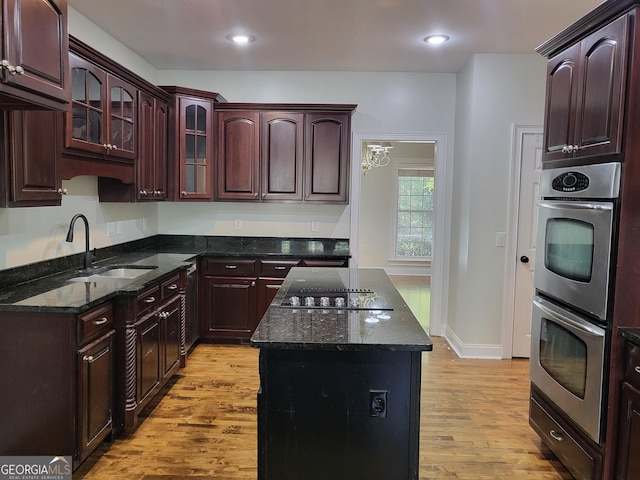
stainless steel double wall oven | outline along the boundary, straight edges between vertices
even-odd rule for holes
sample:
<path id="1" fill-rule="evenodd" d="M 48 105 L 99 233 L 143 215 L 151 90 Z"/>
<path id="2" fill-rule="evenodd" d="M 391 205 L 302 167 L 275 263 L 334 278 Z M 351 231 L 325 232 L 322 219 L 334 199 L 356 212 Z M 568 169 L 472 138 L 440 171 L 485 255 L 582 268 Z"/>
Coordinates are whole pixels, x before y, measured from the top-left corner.
<path id="1" fill-rule="evenodd" d="M 620 186 L 621 164 L 610 163 L 542 170 L 540 182 L 534 285 L 536 292 L 533 302 L 530 378 L 535 388 L 554 404 L 596 443 L 601 444 L 604 430 L 605 394 L 606 388 L 614 270 L 618 201 Z"/>

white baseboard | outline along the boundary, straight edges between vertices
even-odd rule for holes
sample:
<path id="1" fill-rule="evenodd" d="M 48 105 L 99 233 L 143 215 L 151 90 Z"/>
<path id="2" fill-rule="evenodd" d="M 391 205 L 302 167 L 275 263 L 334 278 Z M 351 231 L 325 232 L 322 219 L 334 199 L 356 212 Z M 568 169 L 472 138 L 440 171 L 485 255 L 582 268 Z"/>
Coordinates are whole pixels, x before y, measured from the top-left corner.
<path id="1" fill-rule="evenodd" d="M 452 348 L 460 358 L 489 359 L 502 359 L 502 346 L 500 345 L 464 344 L 454 332 L 447 326 L 445 329 L 444 337 Z"/>
<path id="2" fill-rule="evenodd" d="M 419 266 L 393 266 L 389 267 L 385 267 L 384 269 L 387 275 L 392 276 L 431 276 L 431 267 Z"/>

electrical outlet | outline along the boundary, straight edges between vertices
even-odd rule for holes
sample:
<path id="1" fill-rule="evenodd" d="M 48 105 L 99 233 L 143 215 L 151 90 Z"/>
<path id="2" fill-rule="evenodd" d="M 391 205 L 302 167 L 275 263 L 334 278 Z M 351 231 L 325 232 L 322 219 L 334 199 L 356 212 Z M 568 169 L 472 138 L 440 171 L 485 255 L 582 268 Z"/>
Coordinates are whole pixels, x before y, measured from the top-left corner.
<path id="1" fill-rule="evenodd" d="M 384 390 L 369 390 L 369 416 L 373 418 L 387 418 L 387 397 L 388 391 Z"/>
<path id="2" fill-rule="evenodd" d="M 311 222 L 311 231 L 314 232 L 319 232 L 320 230 L 320 225 L 319 221 L 315 220 Z"/>
<path id="3" fill-rule="evenodd" d="M 504 247 L 505 245 L 506 236 L 505 232 L 497 232 L 496 235 L 496 242 L 495 240 L 496 247 Z"/>
<path id="4" fill-rule="evenodd" d="M 143 231 L 147 231 L 148 229 L 148 218 L 144 217 L 143 216 L 142 223 L 142 227 Z"/>
<path id="5" fill-rule="evenodd" d="M 107 236 L 111 237 L 117 234 L 117 227 L 116 222 L 107 222 Z"/>
<path id="6" fill-rule="evenodd" d="M 117 221 L 117 235 L 122 235 L 123 231 L 123 222 L 121 221 Z"/>
<path id="7" fill-rule="evenodd" d="M 242 230 L 242 220 L 240 219 L 235 219 L 234 224 L 234 230 Z"/>

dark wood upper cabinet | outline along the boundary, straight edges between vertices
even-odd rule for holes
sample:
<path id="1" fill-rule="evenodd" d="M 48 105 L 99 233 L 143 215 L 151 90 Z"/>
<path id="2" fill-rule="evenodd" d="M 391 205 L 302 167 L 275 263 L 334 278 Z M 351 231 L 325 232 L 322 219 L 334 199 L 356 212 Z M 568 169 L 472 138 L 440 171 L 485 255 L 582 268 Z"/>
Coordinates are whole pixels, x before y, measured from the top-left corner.
<path id="1" fill-rule="evenodd" d="M 260 155 L 260 112 L 244 111 L 218 112 L 217 161 L 217 198 L 221 200 L 259 200 L 259 179 L 260 171 L 259 167 Z"/>
<path id="2" fill-rule="evenodd" d="M 0 97 L 0 103 L 4 108 L 27 109 L 31 108 L 65 110 L 70 98 L 70 82 L 68 76 L 68 55 L 67 0 L 2 0 L 2 47 Z"/>
<path id="3" fill-rule="evenodd" d="M 348 191 L 350 160 L 350 119 L 356 105 L 272 104 L 236 104 L 224 103 L 216 107 L 218 124 L 217 147 L 217 200 L 228 200 L 291 202 L 309 201 L 344 204 L 348 202 Z"/>
<path id="4" fill-rule="evenodd" d="M 5 111 L 0 118 L 1 128 L 0 170 L 5 181 L 0 187 L 0 207 L 49 206 L 61 206 L 61 196 L 67 192 L 62 188 L 58 173 L 58 160 L 62 146 L 63 113 L 54 111 L 24 110 L 20 111 Z"/>
<path id="5" fill-rule="evenodd" d="M 109 158 L 117 161 L 124 160 L 131 162 L 137 158 L 137 105 L 136 101 L 137 91 L 133 86 L 78 55 L 69 54 L 72 83 L 72 106 L 67 114 L 66 143 L 67 149 L 86 155 Z"/>
<path id="6" fill-rule="evenodd" d="M 144 92 L 140 92 L 139 99 L 139 156 L 136 166 L 136 187 L 138 200 L 164 200 L 167 196 L 167 154 L 168 104 Z"/>
<path id="7" fill-rule="evenodd" d="M 624 113 L 623 105 L 627 65 L 627 49 L 629 16 L 623 16 L 595 33 L 550 59 L 547 68 L 547 84 L 545 129 L 544 162 L 559 161 L 580 157 L 620 154 L 622 146 L 622 120 Z"/>
<path id="8" fill-rule="evenodd" d="M 214 183 L 214 145 L 215 129 L 213 109 L 216 102 L 225 101 L 219 94 L 174 86 L 162 86 L 161 88 L 173 96 L 169 110 L 169 162 L 171 166 L 168 171 L 169 177 L 169 198 L 174 201 L 191 200 L 212 200 Z"/>
<path id="9" fill-rule="evenodd" d="M 263 112 L 261 122 L 261 200 L 287 201 L 291 200 L 296 201 L 302 200 L 302 178 L 304 147 L 304 115 L 300 113 L 278 112 Z"/>
<path id="10" fill-rule="evenodd" d="M 310 113 L 306 115 L 305 132 L 306 151 L 305 160 L 305 188 L 304 199 L 337 203 L 348 203 L 348 193 L 350 129 L 350 114 Z"/>

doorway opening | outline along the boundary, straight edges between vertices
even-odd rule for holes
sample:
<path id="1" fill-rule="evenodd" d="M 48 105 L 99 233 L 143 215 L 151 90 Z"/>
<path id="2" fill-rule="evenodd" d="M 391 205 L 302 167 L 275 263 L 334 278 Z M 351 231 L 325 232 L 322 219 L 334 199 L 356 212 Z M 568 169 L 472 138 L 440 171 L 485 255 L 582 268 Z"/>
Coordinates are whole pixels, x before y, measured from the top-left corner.
<path id="1" fill-rule="evenodd" d="M 418 320 L 431 335 L 441 335 L 444 329 L 443 298 L 445 216 L 444 211 L 446 138 L 436 135 L 408 135 L 354 134 L 351 207 L 351 246 L 353 265 L 363 268 L 383 268 L 392 280 Z M 374 159 L 371 145 L 385 146 L 385 150 Z"/>

